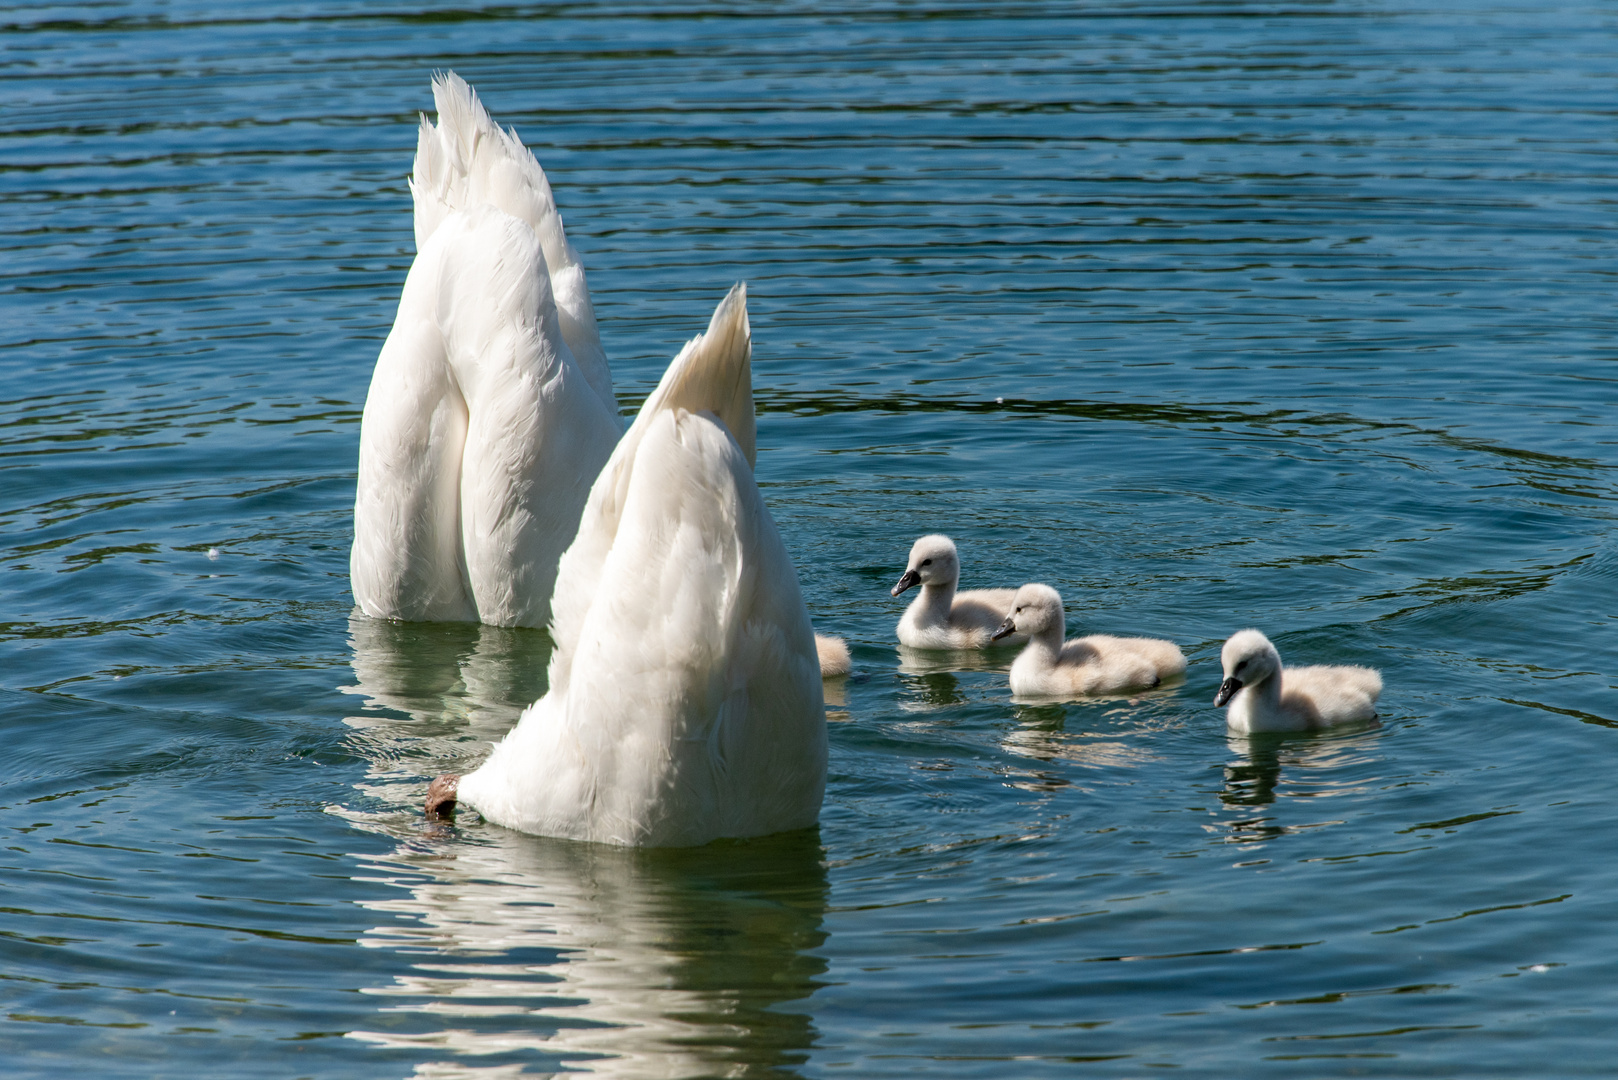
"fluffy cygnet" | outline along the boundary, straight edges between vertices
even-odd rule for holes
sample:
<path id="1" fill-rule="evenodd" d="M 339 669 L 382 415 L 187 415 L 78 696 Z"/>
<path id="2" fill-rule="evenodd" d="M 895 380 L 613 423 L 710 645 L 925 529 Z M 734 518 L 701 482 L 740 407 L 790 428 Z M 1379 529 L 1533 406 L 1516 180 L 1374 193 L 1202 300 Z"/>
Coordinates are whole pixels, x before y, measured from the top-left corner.
<path id="1" fill-rule="evenodd" d="M 1016 589 L 987 589 L 958 592 L 959 562 L 956 546 L 949 537 L 937 534 L 920 537 L 911 548 L 907 569 L 890 592 L 895 597 L 919 583 L 921 593 L 912 601 L 896 627 L 898 641 L 907 647 L 927 649 L 978 649 L 989 645 L 1010 608 Z M 1027 639 L 1018 634 L 1005 644 L 1018 644 Z"/>
<path id="2" fill-rule="evenodd" d="M 1166 640 L 1092 635 L 1064 642 L 1065 614 L 1061 595 L 1049 585 L 1033 583 L 1016 590 L 1011 610 L 994 636 L 998 638 L 1018 632 L 1028 635 L 1028 644 L 1013 663 L 1010 672 L 1011 691 L 1018 696 L 1059 696 L 1107 694 L 1154 687 L 1170 677 L 1182 675 L 1187 663 L 1178 646 Z"/>
<path id="3" fill-rule="evenodd" d="M 1258 629 L 1246 629 L 1229 638 L 1221 651 L 1224 677 L 1214 700 L 1215 706 L 1228 705 L 1227 725 L 1235 731 L 1299 731 L 1376 718 L 1375 705 L 1383 686 L 1379 672 L 1362 666 L 1313 666 L 1284 668 L 1276 647 Z"/>
<path id="4" fill-rule="evenodd" d="M 851 659 L 849 650 L 843 638 L 815 633 L 815 639 L 820 669 L 823 678 L 848 675 L 851 669 Z"/>

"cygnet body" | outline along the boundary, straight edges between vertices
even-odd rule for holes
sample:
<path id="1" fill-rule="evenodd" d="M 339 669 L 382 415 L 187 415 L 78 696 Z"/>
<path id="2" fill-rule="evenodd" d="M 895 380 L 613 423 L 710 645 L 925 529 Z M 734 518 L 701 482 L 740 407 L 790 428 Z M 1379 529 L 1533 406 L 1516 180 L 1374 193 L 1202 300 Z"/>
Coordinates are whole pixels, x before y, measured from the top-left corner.
<path id="1" fill-rule="evenodd" d="M 814 637 L 820 669 L 823 678 L 828 678 L 849 675 L 851 668 L 851 658 L 849 650 L 844 639 L 834 636 L 816 633 Z"/>
<path id="2" fill-rule="evenodd" d="M 890 593 L 896 597 L 919 583 L 921 591 L 908 607 L 896 627 L 898 641 L 907 647 L 925 649 L 980 649 L 988 646 L 1009 611 L 1016 589 L 987 589 L 958 591 L 959 559 L 955 543 L 947 536 L 934 534 L 918 538 L 911 549 L 906 570 Z M 1004 644 L 1021 644 L 1026 638 L 1018 633 Z"/>
<path id="3" fill-rule="evenodd" d="M 1180 649 L 1171 642 L 1158 639 L 1092 635 L 1064 642 L 1065 612 L 1059 592 L 1046 584 L 1026 584 L 1015 592 L 1011 609 L 996 635 L 1026 634 L 1029 642 L 1010 668 L 1010 683 L 1013 694 L 1025 697 L 1056 697 L 1109 694 L 1155 687 L 1166 679 L 1183 674 L 1187 663 Z"/>
<path id="4" fill-rule="evenodd" d="M 1284 668 L 1276 647 L 1257 629 L 1246 629 L 1229 638 L 1222 649 L 1223 680 L 1216 695 L 1215 706 L 1228 704 L 1227 723 L 1230 729 L 1243 732 L 1303 731 L 1344 723 L 1374 720 L 1383 679 L 1375 669 L 1359 666 L 1312 666 Z"/>

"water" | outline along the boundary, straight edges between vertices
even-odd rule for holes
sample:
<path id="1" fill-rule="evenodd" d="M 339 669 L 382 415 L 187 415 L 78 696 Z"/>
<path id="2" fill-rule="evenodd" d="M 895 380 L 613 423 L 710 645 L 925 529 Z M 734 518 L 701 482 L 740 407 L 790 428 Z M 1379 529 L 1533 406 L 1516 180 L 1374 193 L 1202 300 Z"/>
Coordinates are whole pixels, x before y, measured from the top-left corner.
<path id="1" fill-rule="evenodd" d="M 1611 1071 L 1618 955 L 1613 939 L 1615 554 L 1613 112 L 1618 16 L 1601 4 L 1236 3 L 504 6 L 267 3 L 227 18 L 215 4 L 142 2 L 6 7 L 0 15 L 0 549 L 0 831 L 0 1047 L 12 1075 L 288 1077 L 729 1076 L 1228 1076 L 1594 1075 Z M 857 677 L 829 688 L 831 777 L 819 832 L 678 853 L 603 851 L 462 823 L 429 830 L 416 812 L 428 775 L 474 759 L 544 689 L 542 633 L 375 623 L 353 614 L 346 571 L 360 406 L 413 249 L 405 178 L 431 70 L 454 68 L 539 152 L 585 260 L 622 400 L 636 404 L 734 280 L 750 282 L 762 487 L 796 561 L 816 626 L 850 638 Z M 1008 658 L 899 655 L 890 586 L 915 535 L 936 529 L 959 540 L 968 585 L 1048 580 L 1068 598 L 1069 629 L 1171 636 L 1192 659 L 1185 686 L 1129 699 L 1030 707 L 1009 699 Z M 1261 625 L 1294 662 L 1369 662 L 1384 671 L 1383 726 L 1320 737 L 1229 738 L 1212 701 L 1222 638 Z"/>

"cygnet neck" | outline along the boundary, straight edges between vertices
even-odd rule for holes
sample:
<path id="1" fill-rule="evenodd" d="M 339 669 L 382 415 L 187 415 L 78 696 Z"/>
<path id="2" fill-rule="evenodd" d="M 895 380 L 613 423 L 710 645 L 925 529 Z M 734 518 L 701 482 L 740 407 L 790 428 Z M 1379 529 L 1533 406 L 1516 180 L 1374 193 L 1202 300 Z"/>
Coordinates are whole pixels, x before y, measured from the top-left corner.
<path id="1" fill-rule="evenodd" d="M 1065 620 L 1058 620 L 1040 630 L 1028 634 L 1029 639 L 1027 649 L 1048 656 L 1050 662 L 1054 664 L 1063 649 L 1065 630 Z"/>
<path id="2" fill-rule="evenodd" d="M 951 612 L 958 583 L 954 580 L 945 582 L 923 583 L 920 587 L 919 600 L 930 621 L 947 622 Z"/>
<path id="3" fill-rule="evenodd" d="M 1244 684 L 1243 693 L 1251 696 L 1254 704 L 1261 705 L 1265 711 L 1273 713 L 1279 710 L 1281 698 L 1281 673 L 1279 669 L 1255 683 Z"/>

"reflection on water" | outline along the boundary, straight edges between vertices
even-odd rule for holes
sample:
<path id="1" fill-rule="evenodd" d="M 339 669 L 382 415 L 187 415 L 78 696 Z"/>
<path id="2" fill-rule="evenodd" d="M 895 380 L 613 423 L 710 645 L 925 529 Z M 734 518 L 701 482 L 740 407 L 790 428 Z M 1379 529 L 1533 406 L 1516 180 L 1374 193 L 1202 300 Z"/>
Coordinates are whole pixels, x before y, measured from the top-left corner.
<path id="1" fill-rule="evenodd" d="M 544 694 L 551 642 L 545 631 L 461 623 L 404 623 L 370 618 L 355 609 L 348 622 L 355 684 L 339 690 L 366 698 L 367 715 L 346 717 L 344 722 L 354 730 L 348 741 L 355 753 L 369 761 L 367 793 L 395 803 L 414 803 L 419 797 L 421 775 L 470 766 L 468 758 L 479 758 L 514 725 L 521 711 Z"/>
<path id="2" fill-rule="evenodd" d="M 504 733 L 520 711 L 544 694 L 551 644 L 548 634 L 541 630 L 496 627 L 469 623 L 408 623 L 369 618 L 355 608 L 349 619 L 349 642 L 357 685 L 341 689 L 366 696 L 376 705 L 407 713 L 416 721 L 495 726 L 495 734 Z"/>
<path id="3" fill-rule="evenodd" d="M 1245 809 L 1271 806 L 1278 798 L 1299 800 L 1370 794 L 1375 790 L 1375 776 L 1365 773 L 1364 766 L 1375 763 L 1375 755 L 1368 752 L 1366 738 L 1374 738 L 1379 726 L 1374 722 L 1351 731 L 1338 730 L 1328 733 L 1227 733 L 1227 744 L 1234 758 L 1224 766 L 1224 784 L 1218 799 L 1228 807 Z M 1225 822 L 1229 842 L 1251 844 L 1338 822 L 1328 821 L 1282 824 L 1277 817 L 1245 815 Z"/>
<path id="4" fill-rule="evenodd" d="M 1082 704 L 1047 703 L 1014 705 L 1017 726 L 1008 730 L 1001 739 L 1001 747 L 1009 753 L 1053 764 L 1064 763 L 1087 767 L 1134 767 L 1159 759 L 1139 737 L 1158 730 L 1145 713 L 1135 707 L 1139 698 L 1102 699 Z M 1103 701 L 1117 703 L 1109 708 L 1101 708 Z M 1086 721 L 1093 729 L 1085 730 Z"/>
<path id="5" fill-rule="evenodd" d="M 969 700 L 955 673 L 965 671 L 1004 671 L 1016 654 L 1014 649 L 970 650 L 920 650 L 898 645 L 898 670 L 903 693 L 899 708 L 912 712 L 922 712 L 965 703 Z"/>
<path id="6" fill-rule="evenodd" d="M 539 838 L 488 826 L 450 844 L 404 843 L 383 870 L 408 887 L 408 896 L 366 905 L 396 917 L 363 936 L 362 945 L 417 955 L 410 974 L 364 991 L 382 999 L 375 1027 L 350 1036 L 380 1047 L 428 1051 L 433 1059 L 417 1066 L 417 1076 L 523 1075 L 522 1066 L 625 1078 L 770 1075 L 803 1062 L 816 1034 L 806 1010 L 781 1007 L 810 997 L 827 965 L 813 952 L 823 944 L 827 884 L 818 834 L 809 832 L 683 851 L 638 851 Z"/>
<path id="7" fill-rule="evenodd" d="M 852 720 L 853 716 L 849 711 L 848 687 L 851 682 L 864 682 L 869 677 L 863 673 L 856 673 L 851 675 L 835 676 L 823 680 L 823 696 L 828 722 L 844 722 Z"/>
<path id="8" fill-rule="evenodd" d="M 371 868 L 409 894 L 365 905 L 395 917 L 361 937 L 362 945 L 418 956 L 407 975 L 363 991 L 384 1000 L 373 1025 L 349 1036 L 379 1047 L 421 1053 L 415 1076 L 533 1076 L 526 1067 L 629 1078 L 774 1074 L 803 1060 L 815 1034 L 807 1014 L 778 1007 L 812 995 L 826 964 L 811 952 L 822 944 L 827 882 L 819 836 L 811 831 L 682 851 L 636 851 L 529 836 L 472 820 L 422 839 L 415 810 L 427 761 L 438 768 L 483 752 L 543 690 L 550 643 L 543 633 L 480 626 L 390 623 L 354 614 L 349 622 L 356 685 L 343 690 L 366 697 L 370 715 L 349 718 L 351 746 L 372 763 L 363 790 L 411 810 L 408 815 L 342 813 L 357 825 L 403 840 L 391 858 Z"/>
<path id="9" fill-rule="evenodd" d="M 1225 785 L 1219 796 L 1224 804 L 1234 806 L 1263 806 L 1274 801 L 1276 785 L 1280 777 L 1280 747 L 1284 738 L 1270 733 L 1245 736 L 1232 735 L 1227 738 L 1233 753 L 1243 755 L 1225 766 Z"/>

